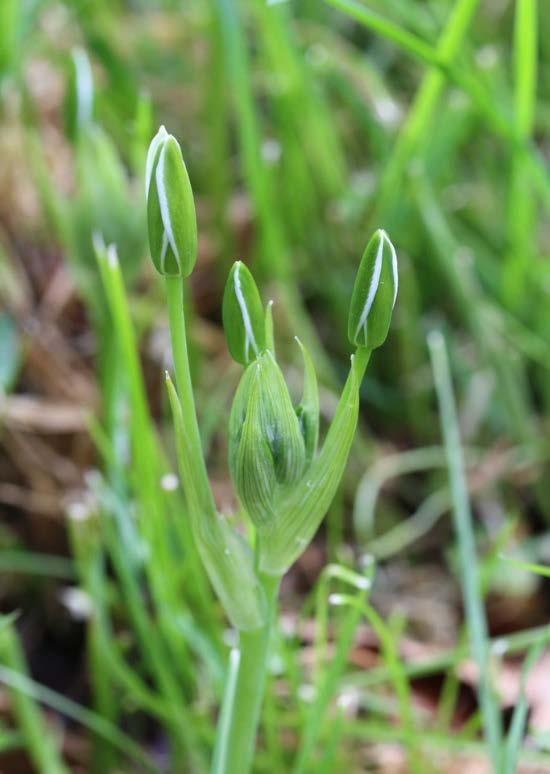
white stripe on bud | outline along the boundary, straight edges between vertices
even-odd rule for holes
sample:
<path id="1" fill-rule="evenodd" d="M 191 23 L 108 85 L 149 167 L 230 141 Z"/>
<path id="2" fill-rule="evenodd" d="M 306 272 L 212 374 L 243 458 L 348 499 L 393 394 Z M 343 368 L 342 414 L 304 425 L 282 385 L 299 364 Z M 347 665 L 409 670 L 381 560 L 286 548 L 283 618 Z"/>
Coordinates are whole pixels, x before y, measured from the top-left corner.
<path id="1" fill-rule="evenodd" d="M 383 229 L 382 232 L 383 238 L 387 241 L 390 248 L 394 286 L 393 303 L 392 310 L 395 304 L 397 298 L 398 290 L 398 273 L 397 256 L 395 248 L 389 237 Z"/>
<path id="2" fill-rule="evenodd" d="M 181 271 L 181 264 L 179 252 L 176 243 L 172 226 L 164 177 L 165 160 L 166 152 L 166 145 L 164 145 L 161 151 L 159 161 L 156 170 L 156 183 L 162 222 L 165 230 L 163 240 L 161 259 L 161 266 L 164 271 L 164 266 L 167 248 L 166 240 L 170 244 L 179 268 Z"/>
<path id="3" fill-rule="evenodd" d="M 378 229 L 369 241 L 364 251 L 357 273 L 351 300 L 348 321 L 348 338 L 353 345 L 373 349 L 382 345 L 387 336 L 398 291 L 398 271 L 396 251 L 386 232 L 382 229 Z"/>
<path id="4" fill-rule="evenodd" d="M 151 142 L 148 151 L 146 159 L 145 180 L 145 190 L 146 202 L 148 199 L 149 190 L 154 161 L 159 147 L 169 136 L 165 128 L 162 124 L 157 133 Z"/>
<path id="5" fill-rule="evenodd" d="M 367 318 L 375 299 L 379 284 L 382 266 L 382 260 L 384 245 L 385 232 L 381 230 L 381 236 L 375 260 L 375 263 L 365 305 L 363 309 L 354 335 L 357 337 L 361 329 L 365 326 L 365 337 L 366 335 L 366 326 Z"/>

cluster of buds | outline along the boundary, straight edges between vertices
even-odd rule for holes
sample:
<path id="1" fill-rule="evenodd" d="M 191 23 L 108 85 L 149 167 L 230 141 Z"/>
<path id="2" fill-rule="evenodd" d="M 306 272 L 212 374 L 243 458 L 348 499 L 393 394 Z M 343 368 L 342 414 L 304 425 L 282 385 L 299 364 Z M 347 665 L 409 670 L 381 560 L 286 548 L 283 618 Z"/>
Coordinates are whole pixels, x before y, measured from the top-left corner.
<path id="1" fill-rule="evenodd" d="M 170 395 L 181 448 L 180 465 L 197 546 L 212 581 L 233 623 L 241 629 L 262 625 L 262 600 L 257 594 L 257 572 L 281 577 L 308 545 L 330 505 L 342 477 L 357 424 L 360 386 L 371 352 L 386 340 L 397 293 L 397 263 L 395 250 L 385 231 L 378 230 L 367 245 L 358 271 L 350 307 L 348 332 L 354 350 L 348 378 L 322 446 L 318 451 L 319 419 L 319 397 L 314 366 L 306 348 L 299 342 L 304 362 L 304 383 L 302 399 L 294 406 L 272 345 L 270 306 L 265 311 L 254 278 L 242 261 L 233 264 L 224 292 L 222 316 L 229 353 L 244 369 L 231 410 L 229 425 L 229 467 L 238 498 L 256 531 L 256 561 L 249 546 L 209 504 L 209 499 L 194 494 L 193 476 L 186 468 L 189 449 L 175 391 L 171 384 Z M 162 128 L 151 144 L 147 164 L 146 181 L 150 246 L 154 264 L 162 274 L 187 276 L 193 267 L 196 248 L 196 223 L 191 188 L 179 146 Z"/>
<path id="2" fill-rule="evenodd" d="M 323 446 L 318 452 L 319 402 L 315 370 L 306 348 L 299 341 L 304 361 L 304 389 L 300 404 L 294 406 L 273 350 L 267 345 L 266 318 L 253 277 L 240 261 L 233 266 L 225 290 L 223 304 L 223 321 L 229 351 L 245 368 L 235 396 L 229 423 L 229 467 L 238 497 L 256 528 L 259 542 L 259 566 L 261 571 L 276 575 L 283 574 L 303 551 L 315 533 L 334 496 L 345 466 L 356 427 L 359 404 L 359 388 L 371 350 L 382 345 L 387 335 L 397 294 L 397 265 L 395 249 L 384 230 L 378 230 L 368 244 L 361 262 L 352 296 L 349 318 L 349 340 L 358 349 L 352 359 L 349 376 Z"/>

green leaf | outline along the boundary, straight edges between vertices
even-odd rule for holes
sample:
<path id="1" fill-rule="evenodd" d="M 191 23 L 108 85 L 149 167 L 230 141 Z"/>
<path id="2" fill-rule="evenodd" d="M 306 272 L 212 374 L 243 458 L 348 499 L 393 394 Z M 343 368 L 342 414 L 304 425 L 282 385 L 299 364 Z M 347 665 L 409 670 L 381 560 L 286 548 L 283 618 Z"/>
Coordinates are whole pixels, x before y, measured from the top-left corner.
<path id="1" fill-rule="evenodd" d="M 300 422 L 304 439 L 306 456 L 306 465 L 309 465 L 316 453 L 319 433 L 319 397 L 316 373 L 312 360 L 307 350 L 300 340 L 296 336 L 296 340 L 301 350 L 304 362 L 304 384 L 302 397 L 300 403 L 296 409 L 296 413 Z"/>
<path id="2" fill-rule="evenodd" d="M 193 194 L 187 171 L 178 142 L 161 127 L 150 145 L 146 166 L 146 188 L 149 240 L 151 256 L 156 269 L 162 274 L 186 277 L 190 274 L 196 261 L 197 249 L 197 229 L 195 208 Z"/>
<path id="3" fill-rule="evenodd" d="M 276 356 L 275 348 L 274 335 L 273 312 L 273 301 L 270 300 L 267 305 L 265 311 L 265 344 L 268 349 L 270 349 L 274 356 Z"/>
<path id="4" fill-rule="evenodd" d="M 265 325 L 263 308 L 259 292 L 253 277 L 249 270 L 241 261 L 236 261 L 231 270 L 224 291 L 222 311 L 223 323 L 228 348 L 232 357 L 241 364 L 247 365 L 258 356 L 265 347 Z"/>
<path id="5" fill-rule="evenodd" d="M 252 553 L 248 545 L 231 527 L 227 520 L 216 513 L 213 503 L 206 493 L 198 490 L 189 461 L 191 451 L 184 425 L 181 405 L 173 383 L 167 373 L 166 380 L 173 417 L 179 467 L 194 539 L 202 561 L 212 584 L 230 620 L 235 627 L 244 631 L 254 630 L 263 625 L 265 618 L 265 599 L 254 570 Z"/>
<path id="6" fill-rule="evenodd" d="M 375 232 L 365 249 L 357 275 L 352 296 L 348 321 L 348 338 L 353 345 L 367 347 L 371 349 L 381 346 L 387 337 L 398 288 L 397 258 L 395 249 L 384 229 L 380 229 Z"/>

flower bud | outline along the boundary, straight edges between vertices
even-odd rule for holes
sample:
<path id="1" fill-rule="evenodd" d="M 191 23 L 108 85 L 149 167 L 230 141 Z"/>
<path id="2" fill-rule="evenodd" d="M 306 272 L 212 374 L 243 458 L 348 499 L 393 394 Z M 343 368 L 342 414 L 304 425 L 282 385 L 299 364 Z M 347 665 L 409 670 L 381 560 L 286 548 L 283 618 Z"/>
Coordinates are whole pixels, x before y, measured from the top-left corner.
<path id="1" fill-rule="evenodd" d="M 380 229 L 375 232 L 365 249 L 357 275 L 352 296 L 348 324 L 348 338 L 353 345 L 373 349 L 382 345 L 387 337 L 398 288 L 397 258 L 395 249 L 384 229 Z"/>
<path id="2" fill-rule="evenodd" d="M 245 371 L 235 397 L 229 423 L 229 464 L 235 487 L 241 501 L 256 525 L 268 525 L 275 516 L 274 503 L 279 490 L 297 483 L 303 472 L 306 458 L 303 434 L 283 376 L 271 352 L 266 349 L 251 366 Z"/>
<path id="3" fill-rule="evenodd" d="M 233 358 L 238 362 L 246 366 L 265 348 L 265 326 L 263 309 L 259 292 L 253 277 L 249 270 L 240 260 L 233 265 L 224 290 L 222 312 L 223 322 L 228 348 Z"/>
<path id="4" fill-rule="evenodd" d="M 161 274 L 186 277 L 190 274 L 195 264 L 197 251 L 197 226 L 193 194 L 187 171 L 178 142 L 161 127 L 149 146 L 146 163 L 145 186 L 150 252 L 155 267 Z"/>

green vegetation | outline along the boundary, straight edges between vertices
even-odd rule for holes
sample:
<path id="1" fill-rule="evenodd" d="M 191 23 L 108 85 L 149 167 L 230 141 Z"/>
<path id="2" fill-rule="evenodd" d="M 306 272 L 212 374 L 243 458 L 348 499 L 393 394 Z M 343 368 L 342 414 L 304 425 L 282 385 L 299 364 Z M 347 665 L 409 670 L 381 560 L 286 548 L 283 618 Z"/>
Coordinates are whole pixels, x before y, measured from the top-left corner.
<path id="1" fill-rule="evenodd" d="M 484 765 L 494 773 L 550 769 L 550 746 L 535 682 L 547 679 L 549 540 L 550 276 L 548 269 L 550 81 L 550 6 L 536 0 L 206 0 L 115 0 L 3 0 L 0 4 L 0 701 L 0 770 L 123 772 L 266 773 L 396 770 L 430 773 Z"/>

